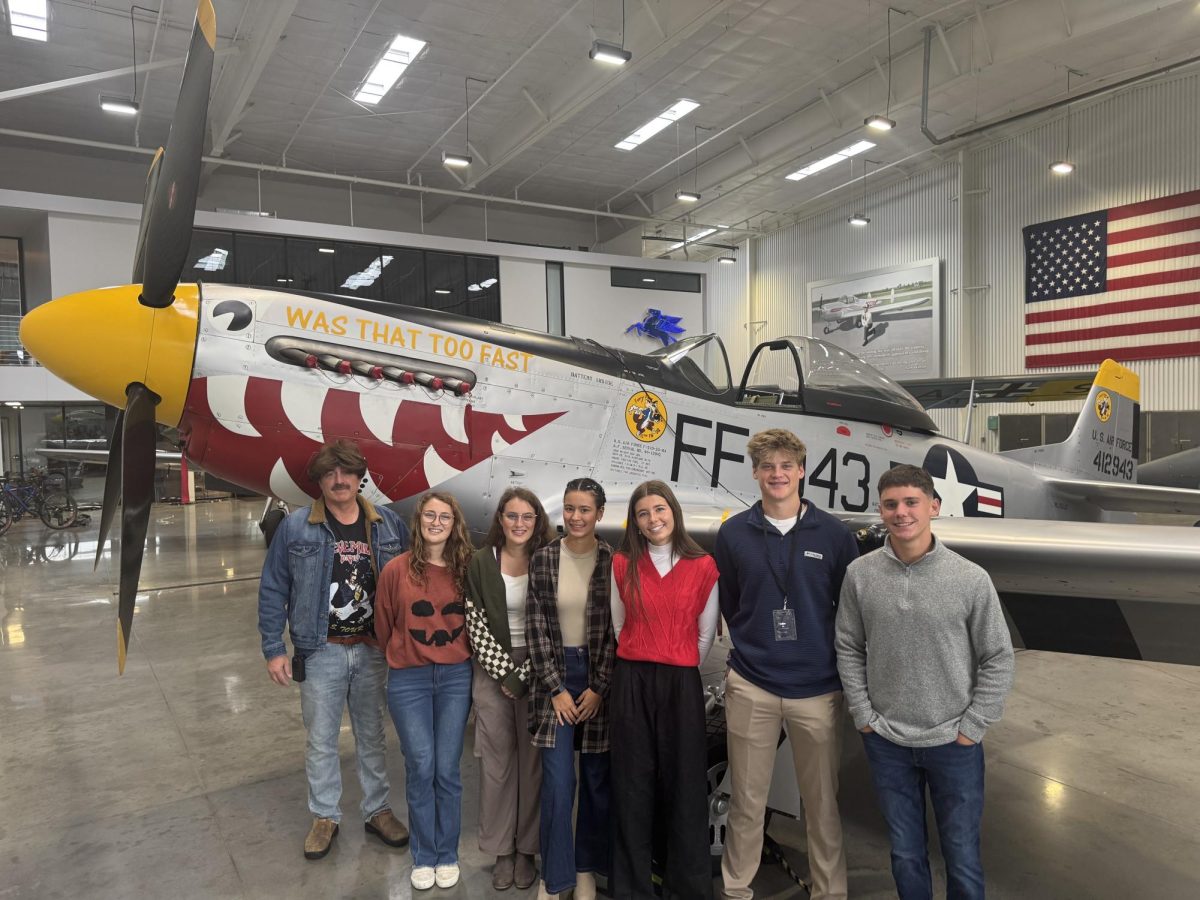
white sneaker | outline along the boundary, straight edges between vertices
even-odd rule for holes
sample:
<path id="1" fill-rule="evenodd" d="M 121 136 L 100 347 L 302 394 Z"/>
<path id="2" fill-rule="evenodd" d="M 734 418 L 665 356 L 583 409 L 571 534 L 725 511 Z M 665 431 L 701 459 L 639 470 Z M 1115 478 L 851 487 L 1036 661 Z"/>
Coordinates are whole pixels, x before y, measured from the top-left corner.
<path id="1" fill-rule="evenodd" d="M 574 900 L 596 900 L 597 894 L 597 889 L 595 879 L 593 873 L 589 872 L 576 872 L 576 884 L 574 894 Z"/>
<path id="2" fill-rule="evenodd" d="M 413 867 L 410 877 L 410 881 L 413 888 L 417 890 L 427 890 L 433 887 L 436 881 L 435 868 L 427 866 Z"/>
<path id="3" fill-rule="evenodd" d="M 456 864 L 438 865 L 435 870 L 435 879 L 436 883 L 439 888 L 450 888 L 457 884 L 460 878 L 460 867 Z"/>

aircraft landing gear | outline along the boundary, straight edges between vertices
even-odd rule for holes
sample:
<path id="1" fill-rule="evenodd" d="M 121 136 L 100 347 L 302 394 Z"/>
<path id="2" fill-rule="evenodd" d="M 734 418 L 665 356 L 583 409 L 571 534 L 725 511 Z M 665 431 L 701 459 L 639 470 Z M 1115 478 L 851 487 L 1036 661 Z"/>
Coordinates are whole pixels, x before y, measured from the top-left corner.
<path id="1" fill-rule="evenodd" d="M 276 530 L 287 515 L 289 510 L 283 502 L 269 497 L 259 522 L 258 526 L 264 537 L 265 545 L 269 547 Z"/>

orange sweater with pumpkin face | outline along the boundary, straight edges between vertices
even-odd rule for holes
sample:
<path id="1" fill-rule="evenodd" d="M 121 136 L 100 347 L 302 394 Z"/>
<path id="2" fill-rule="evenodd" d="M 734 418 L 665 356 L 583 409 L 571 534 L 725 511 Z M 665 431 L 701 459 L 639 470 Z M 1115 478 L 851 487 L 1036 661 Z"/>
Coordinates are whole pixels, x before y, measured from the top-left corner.
<path id="1" fill-rule="evenodd" d="M 387 564 L 379 577 L 375 598 L 375 631 L 379 644 L 384 650 L 390 668 L 409 668 L 434 664 L 450 664 L 464 661 L 471 656 L 465 625 L 465 602 L 448 567 L 426 565 L 424 585 L 414 583 L 411 577 L 411 550 L 397 557 Z"/>

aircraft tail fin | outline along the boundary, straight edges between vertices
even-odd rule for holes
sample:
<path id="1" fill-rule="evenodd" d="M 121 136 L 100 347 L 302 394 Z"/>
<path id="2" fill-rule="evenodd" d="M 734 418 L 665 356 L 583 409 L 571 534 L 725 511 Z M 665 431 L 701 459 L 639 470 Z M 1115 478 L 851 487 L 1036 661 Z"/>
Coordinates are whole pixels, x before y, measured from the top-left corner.
<path id="1" fill-rule="evenodd" d="M 1137 463 L 1140 450 L 1140 381 L 1136 373 L 1110 359 L 1102 363 L 1081 412 L 1069 437 L 1061 443 L 1009 451 L 1004 454 L 1043 468 L 1089 480 L 1129 483 L 1137 481 Z"/>

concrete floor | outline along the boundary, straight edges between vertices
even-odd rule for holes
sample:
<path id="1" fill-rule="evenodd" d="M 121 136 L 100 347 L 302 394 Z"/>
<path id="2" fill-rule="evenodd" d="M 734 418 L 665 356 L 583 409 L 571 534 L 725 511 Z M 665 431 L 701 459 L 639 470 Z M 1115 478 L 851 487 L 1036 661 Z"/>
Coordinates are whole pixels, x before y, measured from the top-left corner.
<path id="1" fill-rule="evenodd" d="M 155 507 L 126 674 L 116 677 L 114 567 L 107 555 L 94 576 L 95 526 L 59 533 L 23 519 L 0 542 L 0 898 L 192 898 L 409 897 L 410 855 L 366 838 L 356 822 L 357 787 L 347 728 L 343 751 L 346 825 L 326 860 L 306 863 L 300 849 L 308 825 L 298 693 L 270 684 L 259 652 L 255 602 L 263 549 L 255 524 L 261 504 L 231 501 L 190 507 Z M 1200 668 L 1022 652 L 1005 720 L 989 733 L 985 859 L 991 897 L 1200 897 L 1200 753 L 1195 752 L 1194 725 L 1200 721 Z M 847 740 L 841 798 L 853 897 L 893 897 L 886 839 L 870 790 L 862 751 L 851 732 Z M 492 897 L 488 860 L 474 846 L 478 771 L 468 746 L 464 758 L 463 883 L 425 897 Z M 802 827 L 778 818 L 770 828 L 795 868 L 805 872 Z M 764 867 L 754 885 L 761 899 L 799 896 L 780 868 Z M 394 807 L 404 816 L 402 759 L 393 733 L 388 736 Z"/>

